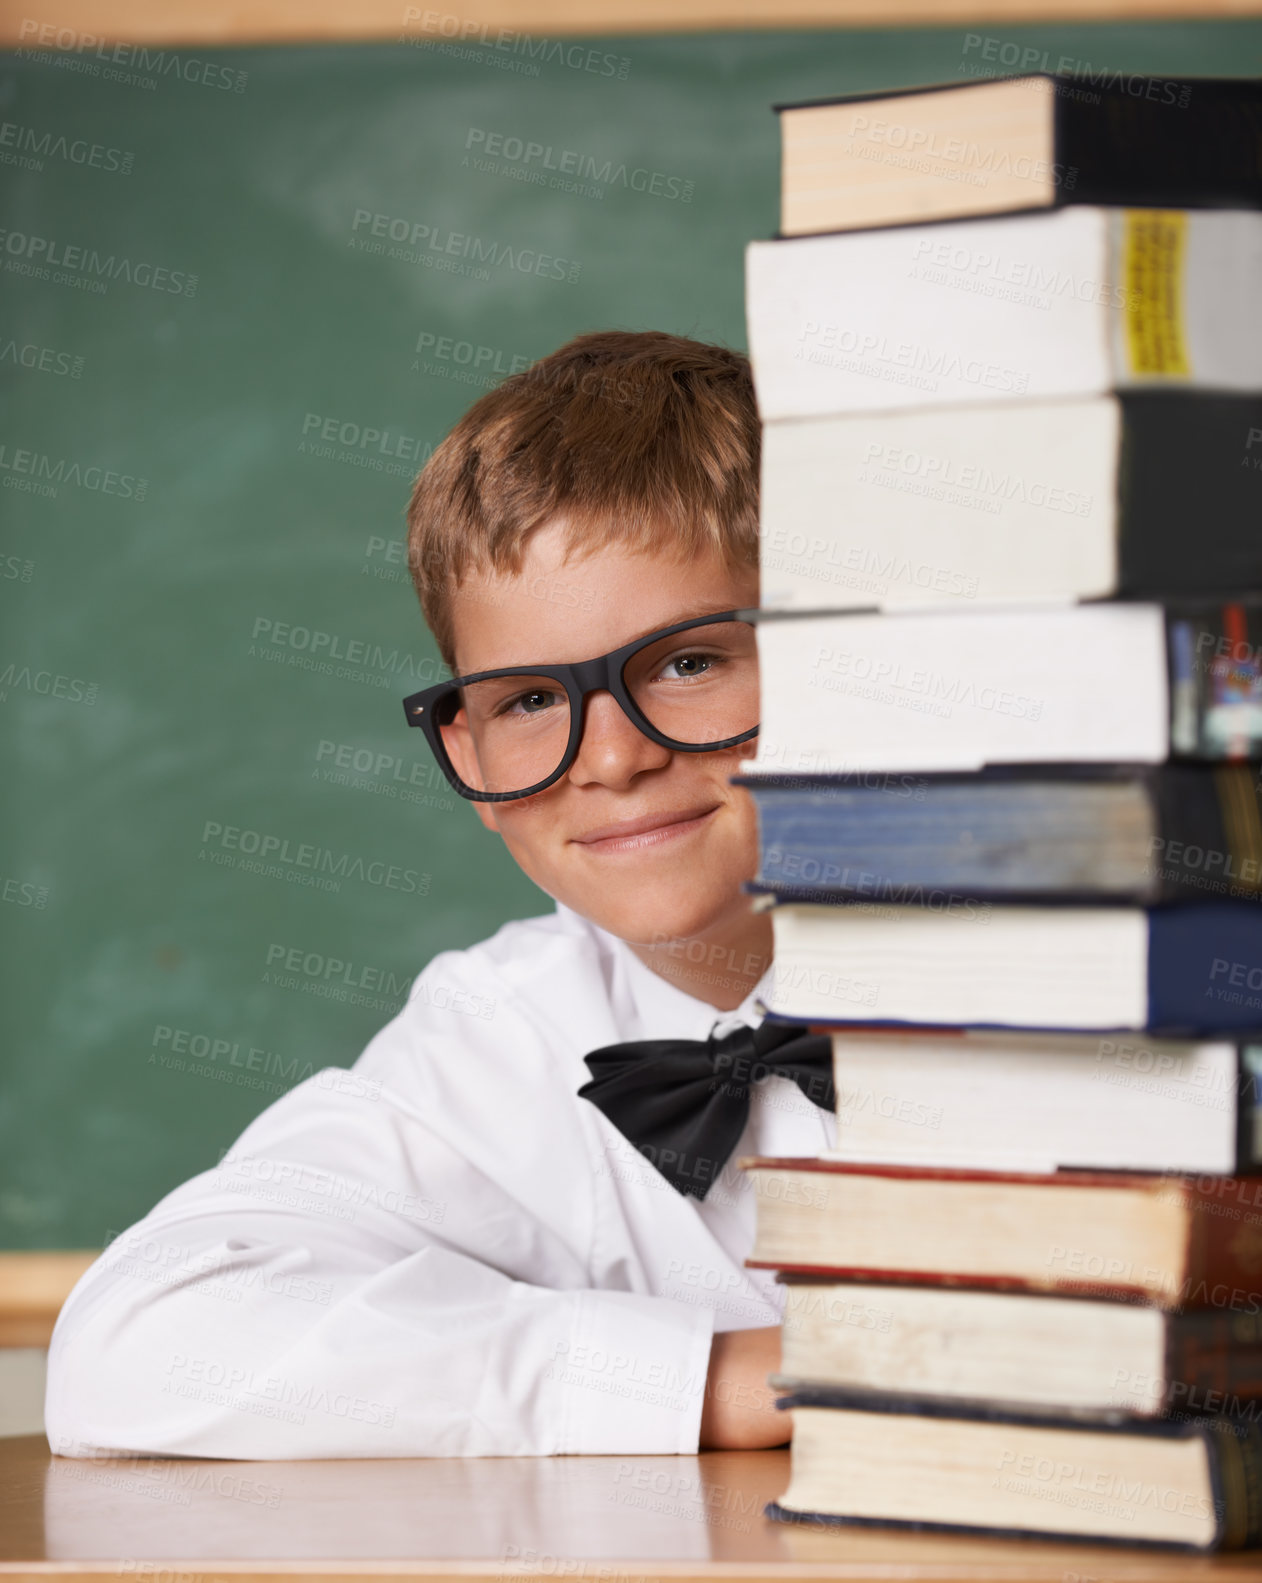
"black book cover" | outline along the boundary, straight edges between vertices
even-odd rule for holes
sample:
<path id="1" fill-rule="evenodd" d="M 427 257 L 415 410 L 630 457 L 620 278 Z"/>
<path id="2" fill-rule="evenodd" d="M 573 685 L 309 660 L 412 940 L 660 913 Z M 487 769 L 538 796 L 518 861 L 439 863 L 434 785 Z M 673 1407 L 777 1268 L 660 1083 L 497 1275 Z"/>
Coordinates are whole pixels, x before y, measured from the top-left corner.
<path id="1" fill-rule="evenodd" d="M 1126 392 L 1120 396 L 1123 418 L 1118 477 L 1118 592 L 1125 597 L 1167 599 L 1183 596 L 1237 596 L 1245 590 L 1262 591 L 1262 396 L 1161 391 Z"/>
<path id="2" fill-rule="evenodd" d="M 1116 74 L 1100 83 L 1087 73 L 1060 79 L 1072 90 L 1055 95 L 1056 159 L 1077 177 L 1067 196 L 1080 203 L 1142 207 L 1257 207 L 1262 205 L 1262 78 L 1167 79 Z"/>

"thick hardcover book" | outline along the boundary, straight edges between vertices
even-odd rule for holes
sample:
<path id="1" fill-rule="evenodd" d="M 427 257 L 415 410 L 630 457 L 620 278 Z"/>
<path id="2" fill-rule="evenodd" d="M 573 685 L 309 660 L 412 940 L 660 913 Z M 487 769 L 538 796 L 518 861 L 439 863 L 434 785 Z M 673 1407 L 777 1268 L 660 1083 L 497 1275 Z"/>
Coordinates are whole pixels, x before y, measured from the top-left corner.
<path id="1" fill-rule="evenodd" d="M 1239 1175 L 1262 1171 L 1262 1112 L 1259 1108 L 1262 1038 L 1249 1042 L 1164 1040 L 1129 1034 L 1107 1036 L 909 1029 L 852 1029 L 841 1032 L 811 1023 L 812 1032 L 832 1032 L 837 1141 L 823 1155 L 852 1162 L 1020 1171 L 1117 1170 Z"/>
<path id="2" fill-rule="evenodd" d="M 746 299 L 748 341 L 760 414 L 765 422 L 844 413 L 1096 395 L 1128 388 L 1262 390 L 1262 329 L 1253 310 L 1256 277 L 1262 264 L 1262 213 L 1085 208 L 1049 213 L 747 244 Z"/>
<path id="3" fill-rule="evenodd" d="M 778 105 L 782 142 L 780 235 L 789 236 L 949 217 L 1080 204 L 1205 208 L 1258 207 L 1262 202 L 1262 81 L 1256 78 L 1174 80 L 1104 71 L 1073 75 L 1039 74 L 939 85 L 882 95 L 857 95 Z"/>
<path id="4" fill-rule="evenodd" d="M 992 905 L 962 893 L 935 892 L 918 905 L 787 903 L 771 908 L 775 951 L 775 975 L 763 994 L 767 1011 L 781 1017 L 825 1023 L 1079 1031 L 1141 1030 L 1174 1038 L 1252 1031 L 1262 1025 L 1262 910 L 1250 903 L 1222 902 L 1145 909 L 1107 905 Z"/>
<path id="5" fill-rule="evenodd" d="M 763 430 L 760 511 L 761 599 L 773 610 L 945 607 L 968 611 L 1004 601 L 1042 603 L 1113 596 L 1159 599 L 1234 596 L 1262 585 L 1262 395 L 1143 393 L 970 408 L 947 407 L 768 423 Z"/>
<path id="6" fill-rule="evenodd" d="M 790 1482 L 787 1492 L 764 1508 L 765 1515 L 781 1521 L 869 1524 L 1028 1536 L 1048 1536 L 1205 1550 L 1250 1548 L 1262 1543 L 1262 1427 L 1229 1419 L 1141 1420 L 1085 1426 L 1049 1416 L 891 1395 L 881 1400 L 831 1388 L 807 1388 L 778 1399 L 777 1408 L 794 1413 Z"/>
<path id="7" fill-rule="evenodd" d="M 790 1275 L 780 1277 L 786 1288 L 780 1371 L 768 1380 L 778 1390 L 826 1385 L 881 1397 L 893 1393 L 932 1397 L 941 1401 L 1059 1414 L 1087 1420 L 1218 1415 L 1256 1421 L 1262 1408 L 1262 1296 L 1235 1293 L 1236 1307 L 1175 1315 L 1144 1304 L 927 1286 L 840 1282 Z"/>
<path id="8" fill-rule="evenodd" d="M 934 893 L 955 892 L 992 900 L 1097 900 L 1151 904 L 1175 901 L 1262 900 L 1262 762 L 1210 765 L 1177 763 L 1153 767 L 1097 766 L 992 769 L 973 775 L 732 776 L 732 782 L 747 787 L 757 806 L 760 836 L 759 870 L 749 888 L 796 901 L 860 900 L 924 904 Z"/>
<path id="9" fill-rule="evenodd" d="M 1038 1292 L 1144 1302 L 1173 1311 L 1223 1309 L 1234 1295 L 1258 1307 L 1256 1271 L 1262 1251 L 1262 1183 L 1256 1178 L 1182 1177 L 1099 1172 L 1021 1173 L 853 1164 L 820 1157 L 741 1156 L 737 1165 L 751 1173 L 756 1193 L 756 1237 L 747 1265 L 843 1280 Z"/>
<path id="10" fill-rule="evenodd" d="M 1226 602 L 1127 603 L 888 613 L 764 611 L 757 626 L 763 706 L 756 758 L 739 762 L 741 773 L 807 773 L 976 771 L 989 764 L 1109 763 L 1152 764 L 1174 757 L 1233 761 L 1262 756 L 1262 603 L 1242 600 Z"/>

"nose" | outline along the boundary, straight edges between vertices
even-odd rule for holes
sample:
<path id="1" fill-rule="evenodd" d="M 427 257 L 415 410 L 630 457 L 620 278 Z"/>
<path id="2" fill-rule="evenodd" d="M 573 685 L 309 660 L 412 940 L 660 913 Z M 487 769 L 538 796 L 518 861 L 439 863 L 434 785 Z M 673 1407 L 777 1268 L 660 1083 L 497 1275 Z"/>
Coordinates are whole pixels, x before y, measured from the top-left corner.
<path id="1" fill-rule="evenodd" d="M 609 691 L 599 691 L 587 695 L 582 734 L 577 754 L 569 772 L 569 779 L 576 785 L 596 783 L 622 788 L 643 770 L 664 767 L 670 760 L 673 751 L 650 740 L 627 715 Z"/>

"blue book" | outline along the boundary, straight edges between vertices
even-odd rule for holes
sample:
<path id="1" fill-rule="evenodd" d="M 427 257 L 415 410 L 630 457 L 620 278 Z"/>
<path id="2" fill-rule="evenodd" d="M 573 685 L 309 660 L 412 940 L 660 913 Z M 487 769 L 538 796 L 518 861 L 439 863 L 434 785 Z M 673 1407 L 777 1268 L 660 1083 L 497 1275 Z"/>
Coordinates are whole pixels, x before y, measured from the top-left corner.
<path id="1" fill-rule="evenodd" d="M 733 776 L 755 798 L 760 828 L 760 869 L 749 888 L 790 900 L 863 900 L 916 904 L 937 890 L 999 901 L 1033 900 L 1153 903 L 1262 899 L 1262 765 L 1248 762 L 1222 765 L 1098 766 L 991 769 L 973 775 L 859 772 L 849 775 Z"/>

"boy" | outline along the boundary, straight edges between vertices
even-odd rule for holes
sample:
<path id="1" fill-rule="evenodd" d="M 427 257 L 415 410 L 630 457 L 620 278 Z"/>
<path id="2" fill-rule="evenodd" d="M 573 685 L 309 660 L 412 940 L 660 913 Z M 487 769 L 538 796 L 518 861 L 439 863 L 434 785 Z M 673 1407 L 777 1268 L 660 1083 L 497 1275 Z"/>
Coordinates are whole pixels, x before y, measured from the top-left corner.
<path id="1" fill-rule="evenodd" d="M 50 1351 L 45 1425 L 53 1451 L 76 1456 L 106 1450 L 252 1459 L 366 1456 L 678 1453 L 783 1444 L 790 1428 L 764 1381 L 778 1366 L 782 1290 L 769 1272 L 744 1269 L 755 1225 L 752 1185 L 734 1163 L 740 1153 L 816 1154 L 836 1141 L 819 1040 L 795 1039 L 780 1073 L 757 1025 L 756 990 L 770 975 L 770 924 L 740 888 L 757 863 L 752 800 L 729 780 L 758 725 L 752 627 L 739 616 L 757 603 L 757 421 L 747 361 L 737 353 L 665 334 L 609 332 L 581 336 L 479 399 L 417 477 L 409 507 L 409 559 L 426 620 L 461 687 L 437 686 L 406 701 L 451 780 L 557 908 L 506 926 L 471 950 L 441 952 L 415 980 L 406 1007 L 370 1042 L 352 1069 L 319 1072 L 263 1111 L 218 1165 L 169 1194 L 85 1273 L 60 1314 Z M 610 667 L 585 663 L 626 648 Z"/>

